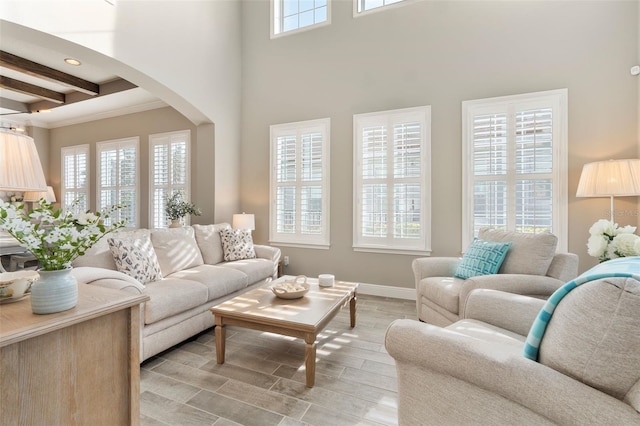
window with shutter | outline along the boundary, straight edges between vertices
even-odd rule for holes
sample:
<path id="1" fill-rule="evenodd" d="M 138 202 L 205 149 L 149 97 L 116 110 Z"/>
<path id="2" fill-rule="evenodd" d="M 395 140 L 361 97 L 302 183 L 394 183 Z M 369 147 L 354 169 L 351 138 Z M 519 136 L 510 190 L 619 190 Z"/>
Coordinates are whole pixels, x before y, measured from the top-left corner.
<path id="1" fill-rule="evenodd" d="M 77 146 L 65 147 L 61 149 L 61 157 L 62 161 L 61 168 L 62 173 L 61 192 L 61 204 L 64 209 L 75 213 L 86 212 L 89 208 L 89 145 L 79 145 Z"/>
<path id="2" fill-rule="evenodd" d="M 168 226 L 168 219 L 165 212 L 165 206 L 167 198 L 176 192 L 181 192 L 184 200 L 190 200 L 190 130 L 150 135 L 149 140 L 150 163 L 149 167 L 150 171 L 150 215 L 149 222 L 152 228 L 164 228 Z M 186 217 L 185 221 L 189 224 L 190 217 Z"/>
<path id="3" fill-rule="evenodd" d="M 271 151 L 270 198 L 270 242 L 274 244 L 328 248 L 329 243 L 329 146 L 330 118 L 270 126 Z"/>
<path id="4" fill-rule="evenodd" d="M 271 0 L 271 38 L 285 34 L 329 24 L 330 22 L 330 16 L 331 0 Z"/>
<path id="5" fill-rule="evenodd" d="M 430 107 L 421 107 L 354 115 L 354 168 L 355 172 L 354 191 L 354 250 L 359 251 L 388 252 L 425 255 L 430 252 Z"/>
<path id="6" fill-rule="evenodd" d="M 126 227 L 139 227 L 138 199 L 137 195 L 139 186 L 138 173 L 138 155 L 139 137 L 96 143 L 97 151 L 97 208 L 100 210 L 112 205 L 120 205 L 124 206 L 117 211 L 112 220 L 126 220 Z"/>
<path id="7" fill-rule="evenodd" d="M 468 246 L 480 228 L 488 226 L 501 229 L 527 233 L 552 232 L 559 238 L 559 250 L 567 251 L 567 89 L 463 102 L 463 248 Z"/>

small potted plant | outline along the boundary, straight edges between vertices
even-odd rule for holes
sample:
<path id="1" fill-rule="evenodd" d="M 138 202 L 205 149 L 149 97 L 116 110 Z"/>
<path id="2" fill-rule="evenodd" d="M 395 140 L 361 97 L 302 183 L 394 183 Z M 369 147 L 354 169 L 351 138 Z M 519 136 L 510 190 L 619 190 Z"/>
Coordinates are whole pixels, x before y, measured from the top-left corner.
<path id="1" fill-rule="evenodd" d="M 182 225 L 180 221 L 187 215 L 201 216 L 201 211 L 194 204 L 183 200 L 181 192 L 174 192 L 167 200 L 165 207 L 166 217 L 172 221 L 169 225 L 170 228 L 181 227 Z"/>

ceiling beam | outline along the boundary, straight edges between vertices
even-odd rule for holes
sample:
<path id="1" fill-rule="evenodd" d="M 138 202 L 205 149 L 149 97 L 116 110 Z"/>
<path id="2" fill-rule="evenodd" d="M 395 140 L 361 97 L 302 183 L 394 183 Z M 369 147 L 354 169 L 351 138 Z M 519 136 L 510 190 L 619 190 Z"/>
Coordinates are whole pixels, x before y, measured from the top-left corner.
<path id="1" fill-rule="evenodd" d="M 99 85 L 97 84 L 69 74 L 54 69 L 0 50 L 0 65 L 7 68 L 33 76 L 51 81 L 71 87 L 77 90 L 90 95 L 97 95 L 99 92 Z"/>
<path id="2" fill-rule="evenodd" d="M 29 95 L 48 100 L 57 104 L 65 104 L 65 94 L 24 82 L 0 75 L 0 88 L 4 88 L 13 91 Z"/>
<path id="3" fill-rule="evenodd" d="M 65 95 L 65 101 L 64 105 L 69 105 L 75 103 L 92 99 L 136 88 L 139 87 L 134 84 L 126 80 L 120 78 L 100 85 L 100 92 L 98 96 L 89 96 L 83 93 L 74 92 Z M 38 111 L 49 110 L 62 105 L 54 103 L 50 101 L 37 101 L 35 102 L 31 102 L 28 109 L 32 111 Z"/>

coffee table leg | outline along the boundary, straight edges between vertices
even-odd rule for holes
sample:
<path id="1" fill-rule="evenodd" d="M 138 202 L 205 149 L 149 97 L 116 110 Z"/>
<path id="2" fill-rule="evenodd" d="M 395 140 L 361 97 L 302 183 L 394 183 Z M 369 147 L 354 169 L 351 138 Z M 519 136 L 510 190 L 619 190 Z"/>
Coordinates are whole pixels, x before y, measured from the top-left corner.
<path id="1" fill-rule="evenodd" d="M 216 316 L 216 326 L 214 331 L 216 339 L 216 350 L 217 364 L 224 364 L 225 354 L 226 327 L 222 323 L 222 319 Z"/>
<path id="2" fill-rule="evenodd" d="M 350 302 L 350 325 L 352 328 L 355 327 L 356 323 L 356 302 L 357 300 L 355 292 Z"/>
<path id="3" fill-rule="evenodd" d="M 308 334 L 305 338 L 305 358 L 306 380 L 306 387 L 311 388 L 314 386 L 315 380 L 316 353 L 316 335 Z"/>

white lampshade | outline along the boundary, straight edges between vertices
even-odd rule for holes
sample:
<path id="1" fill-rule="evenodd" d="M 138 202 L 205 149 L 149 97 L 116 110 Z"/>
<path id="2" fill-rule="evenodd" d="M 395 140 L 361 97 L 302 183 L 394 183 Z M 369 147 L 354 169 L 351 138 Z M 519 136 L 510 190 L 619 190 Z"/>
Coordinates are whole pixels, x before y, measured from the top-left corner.
<path id="1" fill-rule="evenodd" d="M 49 203 L 57 202 L 54 191 L 51 186 L 47 186 L 47 191 L 26 191 L 23 197 L 24 201 L 36 202 L 43 198 Z"/>
<path id="2" fill-rule="evenodd" d="M 47 191 L 47 186 L 40 160 L 37 151 L 35 144 L 32 138 L 26 135 L 13 132 L 8 129 L 0 129 L 0 190 L 7 191 Z"/>
<path id="3" fill-rule="evenodd" d="M 233 216 L 232 227 L 235 229 L 242 229 L 255 230 L 255 218 L 253 214 L 247 214 L 243 213 L 241 214 L 234 214 Z"/>
<path id="4" fill-rule="evenodd" d="M 578 186 L 576 197 L 610 197 L 610 220 L 614 223 L 614 196 L 636 196 L 640 195 L 640 159 L 625 159 L 623 160 L 612 160 L 589 163 L 584 165 Z"/>
<path id="5" fill-rule="evenodd" d="M 625 159 L 623 160 L 614 160 L 602 161 L 585 164 L 581 175 L 576 195 L 578 197 L 583 197 L 636 196 L 640 195 L 640 159 Z"/>

